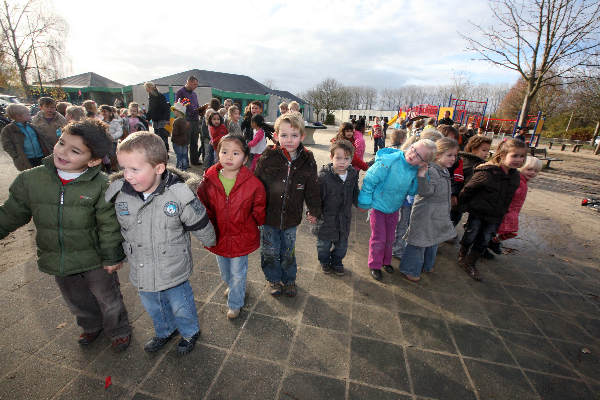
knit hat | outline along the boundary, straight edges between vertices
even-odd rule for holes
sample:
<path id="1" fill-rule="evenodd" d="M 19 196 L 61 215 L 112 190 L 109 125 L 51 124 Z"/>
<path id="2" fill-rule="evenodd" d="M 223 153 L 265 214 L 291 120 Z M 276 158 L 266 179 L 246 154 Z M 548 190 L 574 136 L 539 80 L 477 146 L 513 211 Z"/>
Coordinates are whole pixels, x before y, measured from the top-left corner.
<path id="1" fill-rule="evenodd" d="M 178 111 L 184 114 L 186 113 L 186 105 L 183 104 L 179 102 L 176 102 L 171 108 L 172 111 Z"/>

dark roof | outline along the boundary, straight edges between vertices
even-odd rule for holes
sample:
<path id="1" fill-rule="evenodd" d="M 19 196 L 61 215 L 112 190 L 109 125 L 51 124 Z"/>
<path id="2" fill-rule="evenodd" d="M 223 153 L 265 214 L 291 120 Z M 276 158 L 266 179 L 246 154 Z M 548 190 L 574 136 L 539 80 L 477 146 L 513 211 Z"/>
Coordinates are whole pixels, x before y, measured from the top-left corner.
<path id="1" fill-rule="evenodd" d="M 287 91 L 277 90 L 272 89 L 271 92 L 276 95 L 280 97 L 296 101 L 302 104 L 306 104 L 306 101 L 298 97 Z"/>
<path id="2" fill-rule="evenodd" d="M 77 88 L 93 87 L 114 88 L 122 88 L 125 86 L 93 72 L 89 72 L 69 77 L 63 78 L 53 81 L 44 83 L 45 85 L 52 86 L 72 87 Z"/>
<path id="3" fill-rule="evenodd" d="M 165 77 L 152 80 L 156 85 L 165 86 L 184 86 L 188 77 L 192 75 L 198 79 L 200 87 L 209 87 L 225 91 L 245 93 L 258 94 L 264 95 L 272 92 L 269 88 L 248 76 L 242 75 L 202 70 L 193 69 Z"/>

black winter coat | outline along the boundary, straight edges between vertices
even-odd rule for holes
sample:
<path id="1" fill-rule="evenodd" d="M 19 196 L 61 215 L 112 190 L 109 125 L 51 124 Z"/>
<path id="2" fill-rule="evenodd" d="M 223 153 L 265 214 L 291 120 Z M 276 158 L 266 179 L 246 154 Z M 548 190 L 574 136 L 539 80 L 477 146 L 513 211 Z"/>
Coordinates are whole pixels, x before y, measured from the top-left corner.
<path id="1" fill-rule="evenodd" d="M 347 171 L 347 176 L 344 182 L 333 169 L 331 163 L 322 167 L 318 179 L 320 190 L 322 216 L 317 225 L 316 230 L 318 238 L 322 240 L 337 241 L 341 239 L 348 238 L 350 230 L 352 213 L 352 204 L 356 206 L 359 192 L 358 183 L 358 172 L 351 165 Z"/>
<path id="2" fill-rule="evenodd" d="M 155 123 L 158 121 L 170 121 L 170 105 L 162 94 L 158 93 L 158 95 L 149 95 L 149 105 L 147 113 L 147 119 L 151 120 Z"/>
<path id="3" fill-rule="evenodd" d="M 319 219 L 321 215 L 321 207 L 317 177 L 317 167 L 312 153 L 301 145 L 297 148 L 298 155 L 295 160 L 291 161 L 286 151 L 278 146 L 268 146 L 259 159 L 256 167 L 255 174 L 264 184 L 267 196 L 267 206 L 265 224 L 284 230 L 299 225 L 303 216 L 303 204 L 305 201 L 311 215 Z"/>
<path id="4" fill-rule="evenodd" d="M 505 173 L 500 166 L 487 163 L 477 167 L 473 176 L 464 187 L 460 194 L 459 203 L 461 211 L 467 211 L 471 214 L 489 223 L 501 223 L 502 219 L 508 210 L 514 194 L 520 184 L 520 173 L 515 169 L 510 169 L 508 173 Z"/>
<path id="5" fill-rule="evenodd" d="M 463 165 L 464 185 L 470 180 L 474 173 L 475 168 L 482 164 L 486 161 L 471 153 L 465 152 L 459 152 L 458 155 L 463 161 Z"/>
<path id="6" fill-rule="evenodd" d="M 244 115 L 244 119 L 241 123 L 241 128 L 245 138 L 246 142 L 252 141 L 254 135 L 253 130 L 251 126 L 251 118 L 252 116 L 250 112 L 249 112 Z M 273 141 L 273 134 L 274 130 L 271 126 L 264 124 L 266 125 L 262 127 L 266 137 L 267 138 Z"/>

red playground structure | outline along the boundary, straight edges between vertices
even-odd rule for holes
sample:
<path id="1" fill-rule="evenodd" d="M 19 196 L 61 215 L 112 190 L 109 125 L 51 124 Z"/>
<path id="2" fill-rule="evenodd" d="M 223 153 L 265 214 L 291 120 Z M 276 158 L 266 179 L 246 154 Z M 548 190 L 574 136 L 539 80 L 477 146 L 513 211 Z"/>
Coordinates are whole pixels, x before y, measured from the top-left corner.
<path id="1" fill-rule="evenodd" d="M 450 95 L 448 106 L 454 109 L 452 119 L 457 123 L 464 125 L 472 123 L 477 127 L 482 125 L 488 102 L 488 100 L 484 101 L 480 101 L 465 99 L 454 98 Z M 415 106 L 401 107 L 398 112 L 399 115 L 406 111 L 406 119 L 413 119 L 417 117 L 434 117 L 439 120 L 440 116 L 441 105 L 424 104 L 420 104 Z"/>

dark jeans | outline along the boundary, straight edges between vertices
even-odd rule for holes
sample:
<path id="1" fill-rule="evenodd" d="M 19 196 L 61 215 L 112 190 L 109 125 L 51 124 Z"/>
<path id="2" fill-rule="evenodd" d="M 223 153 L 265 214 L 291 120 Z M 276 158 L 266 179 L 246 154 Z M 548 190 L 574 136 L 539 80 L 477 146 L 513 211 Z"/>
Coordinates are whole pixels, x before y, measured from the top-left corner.
<path id="1" fill-rule="evenodd" d="M 159 128 L 155 130 L 155 133 L 159 136 L 160 136 L 164 143 L 167 150 L 168 152 L 169 150 L 169 145 L 168 140 L 169 134 L 167 130 L 163 128 Z"/>
<path id="2" fill-rule="evenodd" d="M 345 256 L 347 252 L 348 242 L 348 237 L 335 241 L 317 239 L 317 245 L 318 259 L 321 265 L 329 265 L 334 267 L 339 266 L 343 266 L 342 260 Z"/>
<path id="3" fill-rule="evenodd" d="M 189 150 L 190 156 L 190 163 L 195 165 L 199 165 L 199 157 L 200 155 L 198 147 L 199 131 L 199 122 L 198 118 L 193 120 L 188 120 L 190 124 L 190 146 Z"/>
<path id="4" fill-rule="evenodd" d="M 379 138 L 374 138 L 374 154 L 376 154 L 378 150 L 385 147 L 385 142 L 383 137 Z"/>
<path id="5" fill-rule="evenodd" d="M 457 226 L 460 221 L 462 218 L 463 213 L 460 211 L 459 211 L 457 207 L 453 208 L 452 207 L 450 214 L 451 220 L 454 226 Z"/>
<path id="6" fill-rule="evenodd" d="M 283 284 L 294 283 L 296 279 L 297 270 L 297 266 L 295 254 L 296 226 L 283 230 L 267 225 L 263 225 L 261 232 L 261 266 L 266 279 L 273 283 L 282 282 Z"/>
<path id="7" fill-rule="evenodd" d="M 479 218 L 469 214 L 463 237 L 460 244 L 471 249 L 471 251 L 478 254 L 482 254 L 487 249 L 489 241 L 495 234 L 500 223 L 489 223 Z"/>
<path id="8" fill-rule="evenodd" d="M 85 333 L 92 333 L 104 328 L 106 334 L 113 339 L 129 335 L 131 331 L 127 311 L 123 302 L 118 276 L 116 272 L 110 274 L 101 268 L 63 277 L 54 276 L 64 300 L 71 311 L 76 317 L 77 323 Z"/>
<path id="9" fill-rule="evenodd" d="M 215 149 L 214 149 L 212 144 L 208 143 L 205 147 L 205 156 L 203 160 L 203 169 L 207 169 L 216 163 Z"/>

